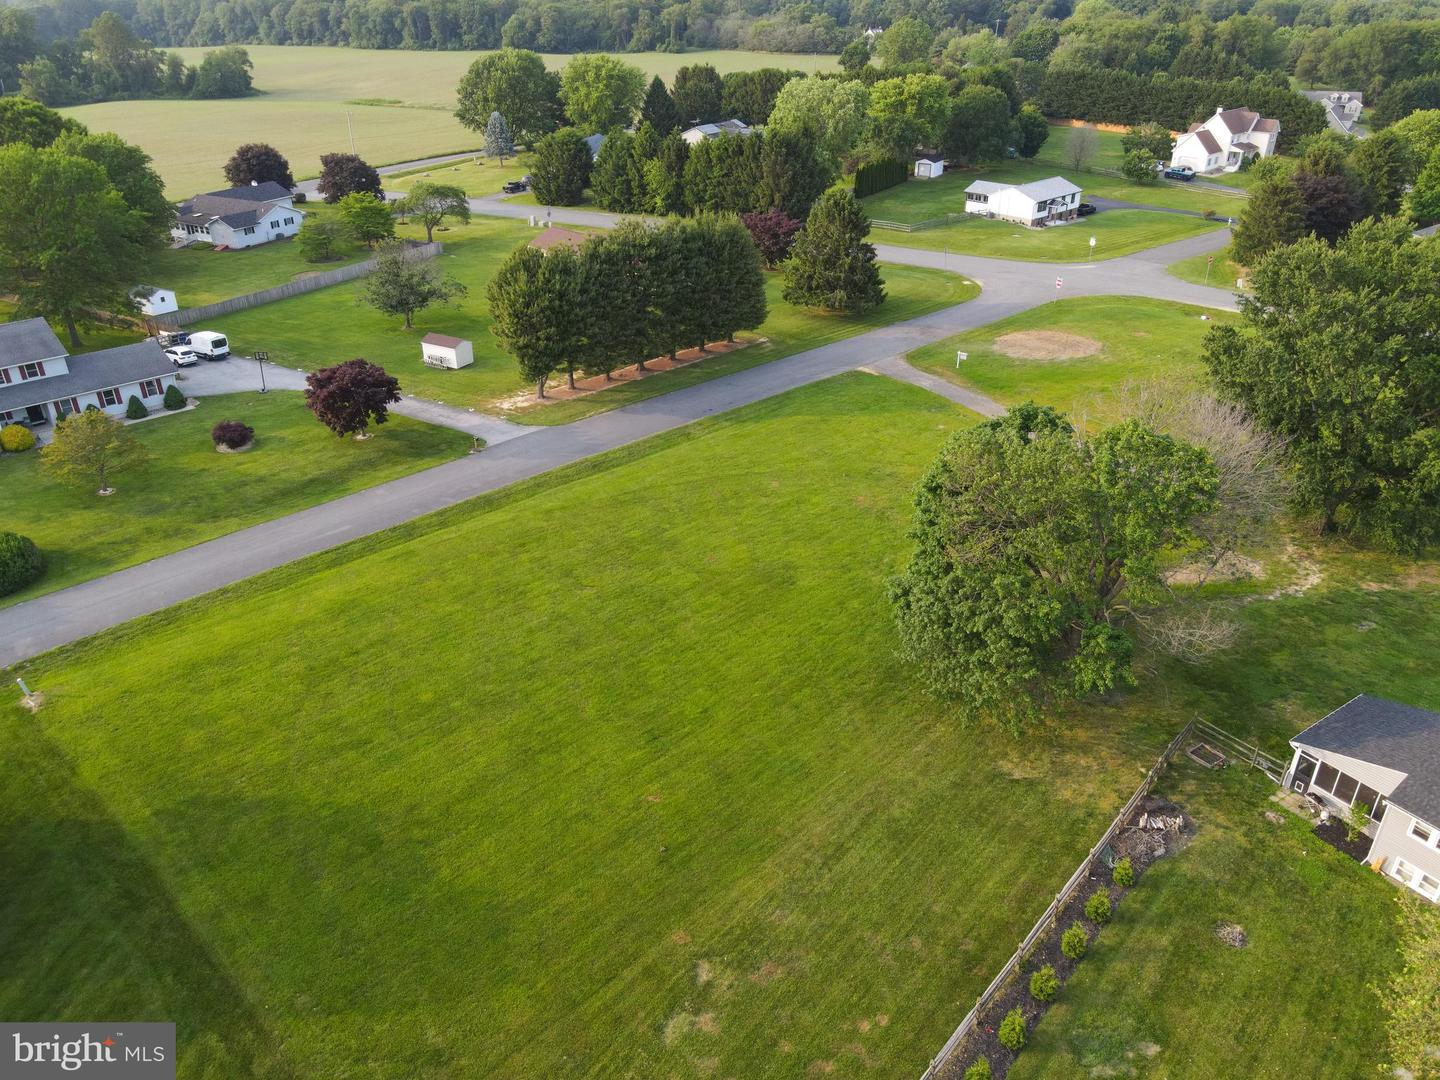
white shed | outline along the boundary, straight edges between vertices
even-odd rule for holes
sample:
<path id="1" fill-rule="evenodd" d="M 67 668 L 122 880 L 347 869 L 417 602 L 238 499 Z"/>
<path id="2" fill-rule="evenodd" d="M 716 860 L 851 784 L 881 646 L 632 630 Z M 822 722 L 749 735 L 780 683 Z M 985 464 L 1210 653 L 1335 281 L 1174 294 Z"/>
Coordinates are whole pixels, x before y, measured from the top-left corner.
<path id="1" fill-rule="evenodd" d="M 436 333 L 429 333 L 422 340 L 422 362 L 428 366 L 449 369 L 459 369 L 473 364 L 473 350 L 471 341 Z"/>
<path id="2" fill-rule="evenodd" d="M 914 167 L 914 176 L 918 179 L 932 179 L 941 177 L 944 173 L 945 163 L 942 159 L 930 158 L 917 158 Z"/>
<path id="3" fill-rule="evenodd" d="M 156 287 L 141 285 L 132 291 L 132 296 L 136 301 L 142 314 L 152 316 L 173 313 L 179 309 L 177 297 L 173 291 Z"/>

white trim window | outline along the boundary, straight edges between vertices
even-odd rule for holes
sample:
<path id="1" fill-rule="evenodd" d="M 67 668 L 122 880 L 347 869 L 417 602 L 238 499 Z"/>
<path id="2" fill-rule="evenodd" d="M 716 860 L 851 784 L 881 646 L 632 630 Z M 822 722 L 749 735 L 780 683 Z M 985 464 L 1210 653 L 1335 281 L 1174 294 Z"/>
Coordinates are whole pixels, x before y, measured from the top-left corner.
<path id="1" fill-rule="evenodd" d="M 1396 857 L 1389 871 L 1392 878 L 1430 900 L 1440 899 L 1440 880 L 1418 869 L 1401 858 Z"/>
<path id="2" fill-rule="evenodd" d="M 1408 832 L 1409 836 L 1420 843 L 1432 848 L 1440 848 L 1440 832 L 1417 818 L 1412 817 Z"/>

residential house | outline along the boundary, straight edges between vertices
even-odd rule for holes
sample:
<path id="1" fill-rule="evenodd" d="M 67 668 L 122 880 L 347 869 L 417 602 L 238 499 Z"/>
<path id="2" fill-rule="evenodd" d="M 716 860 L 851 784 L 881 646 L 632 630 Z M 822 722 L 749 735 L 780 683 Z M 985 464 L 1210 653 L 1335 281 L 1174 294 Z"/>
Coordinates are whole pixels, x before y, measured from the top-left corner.
<path id="1" fill-rule="evenodd" d="M 1202 123 L 1193 124 L 1186 133 L 1177 138 L 1170 159 L 1171 166 L 1191 168 L 1197 173 L 1234 172 L 1254 157 L 1266 157 L 1275 153 L 1280 129 L 1278 120 L 1263 118 L 1259 114 L 1244 108 L 1227 109 L 1217 108 L 1215 114 Z"/>
<path id="2" fill-rule="evenodd" d="M 1333 130 L 1346 135 L 1359 134 L 1354 130 L 1364 108 L 1362 92 L 1356 91 L 1343 91 L 1313 90 L 1302 92 L 1305 97 L 1322 105 L 1326 112 L 1327 125 Z"/>
<path id="3" fill-rule="evenodd" d="M 584 139 L 590 154 L 592 161 L 596 160 L 605 139 L 604 134 L 592 134 Z"/>
<path id="4" fill-rule="evenodd" d="M 196 195 L 178 206 L 176 222 L 170 231 L 175 239 L 202 242 L 225 248 L 246 248 L 284 237 L 294 237 L 300 228 L 305 213 L 295 208 L 291 191 L 276 182 L 264 182 Z"/>
<path id="5" fill-rule="evenodd" d="M 1366 862 L 1431 901 L 1440 901 L 1440 713 L 1361 694 L 1305 729 L 1289 741 L 1295 752 L 1284 779 L 1288 788 L 1317 797 L 1333 813 L 1346 815 L 1354 804 L 1363 804 L 1373 820 L 1366 832 L 1371 840 Z"/>
<path id="6" fill-rule="evenodd" d="M 70 357 L 44 318 L 32 319 L 0 324 L 0 424 L 17 423 L 39 426 L 92 406 L 112 415 L 124 416 L 130 396 L 136 397 L 152 409 L 160 404 L 167 388 L 175 382 L 175 369 L 154 339 Z"/>
<path id="7" fill-rule="evenodd" d="M 1083 190 L 1059 175 L 1023 184 L 1012 184 L 980 180 L 972 182 L 965 190 L 966 212 L 1015 222 L 1031 227 L 1039 227 L 1075 219 Z"/>
<path id="8" fill-rule="evenodd" d="M 693 145 L 697 143 L 727 135 L 749 135 L 755 130 L 739 119 L 728 119 L 713 123 L 706 123 L 697 125 L 682 131 L 681 136 L 687 144 Z"/>

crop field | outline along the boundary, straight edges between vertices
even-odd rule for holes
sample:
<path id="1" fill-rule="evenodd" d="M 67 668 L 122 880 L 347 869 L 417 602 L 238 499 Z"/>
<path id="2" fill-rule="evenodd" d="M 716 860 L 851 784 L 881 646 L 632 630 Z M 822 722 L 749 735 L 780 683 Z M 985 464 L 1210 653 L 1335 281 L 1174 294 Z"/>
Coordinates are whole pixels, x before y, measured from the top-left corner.
<path id="1" fill-rule="evenodd" d="M 247 45 L 255 66 L 254 81 L 261 93 L 246 99 L 217 101 L 134 101 L 105 103 L 62 110 L 93 129 L 113 131 L 149 152 L 166 183 L 169 196 L 176 199 L 224 185 L 220 168 L 238 144 L 254 141 L 270 142 L 289 158 L 297 180 L 318 175 L 320 154 L 352 149 L 376 166 L 478 147 L 483 140 L 453 118 L 456 85 L 478 53 Z M 680 66 L 708 62 L 723 72 L 769 66 L 808 71 L 831 70 L 837 65 L 836 57 L 727 51 L 620 54 L 626 61 L 669 80 Z M 190 63 L 198 62 L 206 48 L 174 49 Z M 545 62 L 560 69 L 571 57 L 551 53 Z"/>

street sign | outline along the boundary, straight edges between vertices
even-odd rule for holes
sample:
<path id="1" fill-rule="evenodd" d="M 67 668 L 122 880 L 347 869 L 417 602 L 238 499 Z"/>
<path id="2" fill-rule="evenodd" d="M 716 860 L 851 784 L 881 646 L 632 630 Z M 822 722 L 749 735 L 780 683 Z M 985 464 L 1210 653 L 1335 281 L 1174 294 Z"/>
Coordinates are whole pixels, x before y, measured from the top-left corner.
<path id="1" fill-rule="evenodd" d="M 1089 239 L 1089 245 L 1092 251 L 1092 253 L 1097 243 L 1097 238 L 1092 235 Z"/>
<path id="2" fill-rule="evenodd" d="M 1063 278 L 1057 276 L 1056 281 L 1056 286 L 1057 290 L 1061 289 L 1063 285 Z"/>
<path id="3" fill-rule="evenodd" d="M 254 357 L 259 363 L 269 362 L 269 357 L 268 352 L 260 351 L 254 352 Z"/>
<path id="4" fill-rule="evenodd" d="M 964 351 L 957 351 L 956 358 L 956 367 L 959 368 L 961 361 L 968 359 L 968 352 Z"/>

